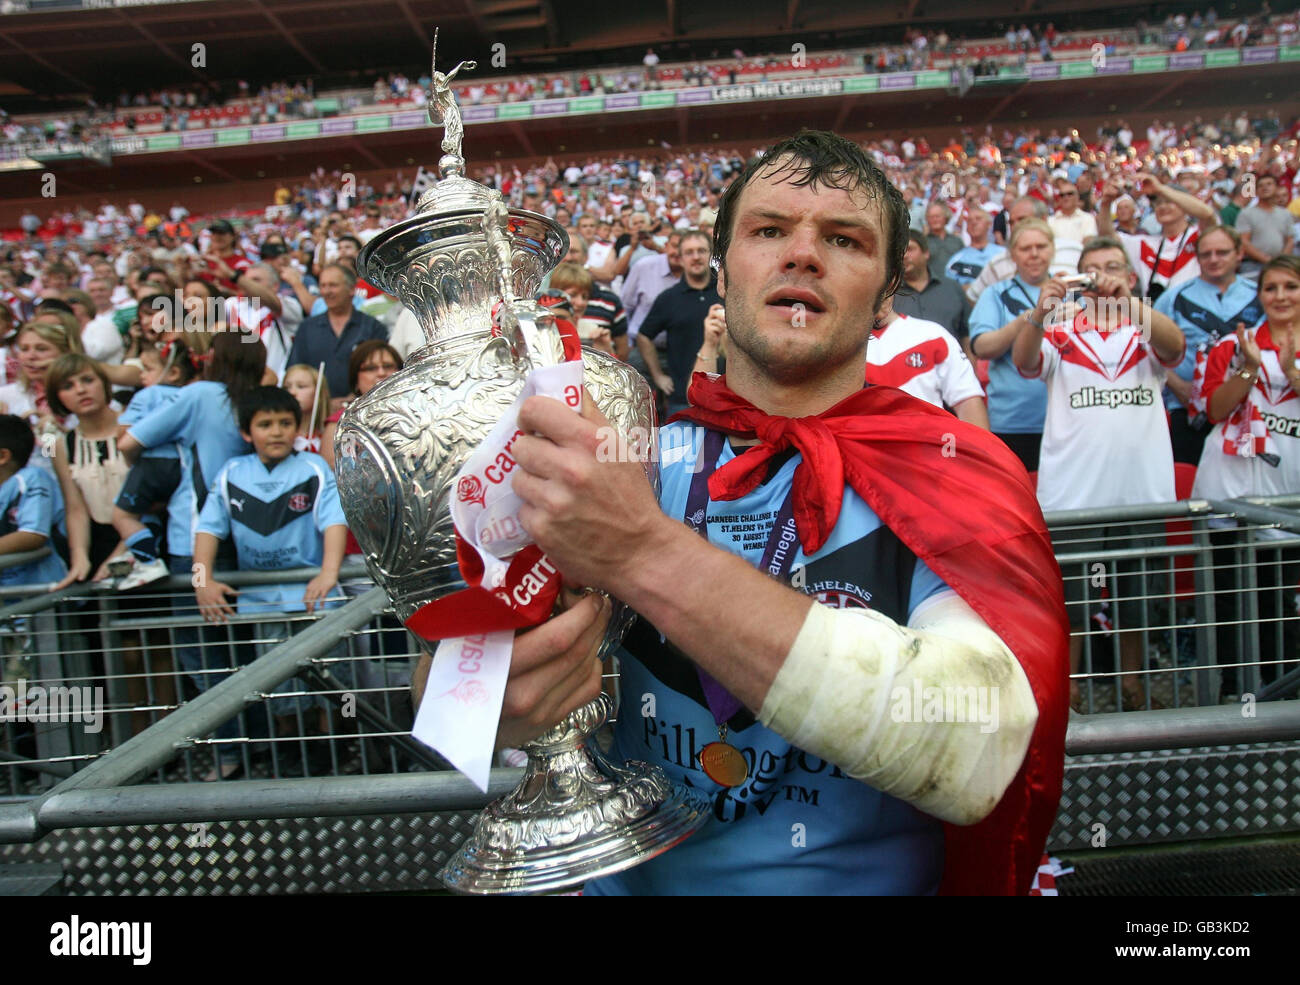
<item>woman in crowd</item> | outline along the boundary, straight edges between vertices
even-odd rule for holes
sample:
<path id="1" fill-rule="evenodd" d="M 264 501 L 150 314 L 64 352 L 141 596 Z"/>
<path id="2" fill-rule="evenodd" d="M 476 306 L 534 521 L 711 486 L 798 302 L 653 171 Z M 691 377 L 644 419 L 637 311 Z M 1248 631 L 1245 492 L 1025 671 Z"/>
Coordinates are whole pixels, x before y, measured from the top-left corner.
<path id="1" fill-rule="evenodd" d="M 348 402 L 365 395 L 379 383 L 403 368 L 403 359 L 389 343 L 373 339 L 362 342 L 354 349 L 349 360 L 349 380 L 350 396 Z M 329 417 L 324 432 L 321 453 L 333 468 L 335 464 L 335 452 L 334 441 L 338 422 L 344 410 L 340 409 Z M 350 553 L 354 543 L 349 532 Z"/>
<path id="2" fill-rule="evenodd" d="M 50 468 L 48 455 L 42 453 L 41 434 L 60 431 L 47 397 L 46 380 L 48 371 L 56 359 L 63 355 L 84 352 L 74 317 L 57 312 L 41 314 L 23 325 L 16 336 L 14 348 L 17 358 L 18 375 L 13 382 L 0 386 L 0 413 L 9 413 L 28 419 L 37 431 L 38 443 L 31 464 Z"/>
<path id="3" fill-rule="evenodd" d="M 978 358 L 989 360 L 988 413 L 991 429 L 1016 453 L 1029 473 L 1036 473 L 1046 409 L 1046 388 L 1042 381 L 1023 378 L 1012 361 L 1011 349 L 1025 321 L 1041 327 L 1053 301 L 1051 292 L 1044 298 L 1042 288 L 1047 283 L 1054 254 L 1054 236 L 1049 226 L 1042 219 L 1028 218 L 1015 223 L 1009 242 L 1009 252 L 1017 271 L 1012 277 L 995 283 L 981 293 L 970 319 L 971 348 Z"/>
<path id="4" fill-rule="evenodd" d="M 69 557 L 68 575 L 58 587 L 84 580 L 93 571 L 97 581 L 106 575 L 105 562 L 119 549 L 121 541 L 112 523 L 113 503 L 130 467 L 117 448 L 118 411 L 110 405 L 110 384 L 101 364 L 82 354 L 67 354 L 54 361 L 47 375 L 50 410 L 62 417 L 76 416 L 77 424 L 54 447 L 54 469 L 59 480 L 67 514 Z"/>
<path id="5" fill-rule="evenodd" d="M 1295 358 L 1300 344 L 1300 257 L 1280 255 L 1261 267 L 1258 293 L 1265 320 L 1253 329 L 1241 323 L 1209 351 L 1198 395 L 1214 428 L 1206 438 L 1191 497 L 1222 499 L 1293 494 L 1300 490 L 1300 410 L 1300 369 Z M 1234 665 L 1249 648 L 1250 624 L 1258 625 L 1260 678 L 1267 683 L 1289 668 L 1279 662 L 1296 658 L 1300 634 L 1293 616 L 1296 587 L 1300 579 L 1300 539 L 1288 532 L 1271 528 L 1245 534 L 1234 529 L 1213 530 L 1209 536 L 1216 547 L 1214 565 L 1218 663 L 1224 665 L 1221 695 L 1234 700 L 1243 684 Z M 1257 614 L 1241 613 L 1242 590 L 1239 579 L 1252 570 L 1257 584 Z M 1248 538 L 1271 546 L 1243 550 Z M 1236 639 L 1239 628 L 1248 635 L 1244 646 Z"/>

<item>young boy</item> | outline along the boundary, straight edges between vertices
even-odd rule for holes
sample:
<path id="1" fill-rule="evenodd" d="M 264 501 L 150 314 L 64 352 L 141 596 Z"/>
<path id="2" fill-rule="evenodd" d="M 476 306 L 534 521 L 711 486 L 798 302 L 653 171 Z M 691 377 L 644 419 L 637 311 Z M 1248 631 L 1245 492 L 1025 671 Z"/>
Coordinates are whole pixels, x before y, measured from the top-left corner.
<path id="1" fill-rule="evenodd" d="M 26 419 L 3 413 L 0 417 L 0 557 L 37 550 L 56 540 L 66 540 L 65 508 L 57 479 L 47 470 L 26 464 L 31 457 L 36 443 L 32 429 Z M 12 626 L 12 632 L 0 634 L 0 681 L 13 681 L 21 677 L 42 676 L 28 671 L 22 656 L 24 648 L 38 652 L 48 650 L 44 644 L 28 635 L 48 634 L 53 631 L 53 616 L 47 609 L 33 621 L 19 620 Z M 66 575 L 68 569 L 58 553 L 52 552 L 46 557 L 19 565 L 0 567 L 0 585 L 30 585 L 34 594 L 42 593 Z"/>
<path id="2" fill-rule="evenodd" d="M 238 594 L 238 613 L 312 612 L 335 587 L 346 544 L 346 527 L 332 470 L 320 455 L 294 451 L 294 441 L 302 415 L 297 399 L 281 388 L 262 386 L 248 393 L 238 407 L 240 431 L 256 452 L 231 459 L 219 470 L 196 527 L 194 559 L 198 607 L 209 622 L 224 622 L 232 612 L 225 596 Z M 243 588 L 239 593 L 212 577 L 219 539 L 233 537 L 240 570 L 280 570 L 320 566 L 320 573 L 308 582 Z M 289 733 L 298 704 L 277 698 L 274 706 L 281 735 Z M 287 621 L 259 623 L 259 637 L 277 641 L 291 636 Z M 223 758 L 222 773 L 225 777 L 236 768 L 233 758 Z M 292 679 L 276 690 L 281 693 L 302 688 Z M 258 643 L 257 656 L 276 643 Z"/>
<path id="3" fill-rule="evenodd" d="M 37 550 L 54 539 L 66 538 L 64 505 L 58 482 L 49 471 L 26 465 L 34 450 L 36 442 L 32 427 L 20 416 L 0 414 L 0 557 Z M 0 585 L 38 585 L 41 590 L 63 579 L 67 567 L 56 552 L 41 559 L 20 565 L 0 568 Z"/>

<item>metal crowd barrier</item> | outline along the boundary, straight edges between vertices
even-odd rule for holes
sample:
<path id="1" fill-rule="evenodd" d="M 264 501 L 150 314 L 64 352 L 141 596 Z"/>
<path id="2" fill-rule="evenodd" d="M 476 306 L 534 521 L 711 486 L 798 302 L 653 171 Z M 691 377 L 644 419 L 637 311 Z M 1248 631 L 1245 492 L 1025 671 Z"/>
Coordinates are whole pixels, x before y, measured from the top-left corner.
<path id="1" fill-rule="evenodd" d="M 1300 540 L 1284 538 L 1300 535 L 1300 496 L 1230 501 L 1187 500 L 1168 504 L 1055 512 L 1047 515 L 1067 591 L 1074 645 L 1082 651 L 1073 678 L 1081 692 L 1081 713 L 1193 707 L 1295 696 L 1300 682 L 1300 597 Z"/>
<path id="2" fill-rule="evenodd" d="M 29 687 L 99 686 L 104 694 L 102 728 L 90 733 L 83 722 L 0 721 L 0 843 L 32 841 L 57 828 L 230 819 L 312 817 L 474 809 L 513 785 L 519 770 L 497 770 L 485 796 L 409 736 L 412 714 L 407 693 L 416 646 L 392 616 L 386 598 L 353 567 L 344 571 L 338 606 L 323 612 L 240 616 L 211 628 L 193 610 L 190 580 L 180 576 L 125 596 L 86 585 L 26 597 L 0 608 L 1 687 L 25 679 Z M 1295 695 L 1296 584 L 1261 574 L 1261 565 L 1288 572 L 1289 556 L 1277 558 L 1278 533 L 1300 533 L 1300 496 L 1269 500 L 1193 501 L 1119 509 L 1074 511 L 1049 515 L 1064 578 L 1079 587 L 1079 681 L 1086 701 L 1083 714 L 1072 716 L 1066 752 L 1073 757 L 1300 739 L 1300 701 L 1271 700 Z M 239 588 L 310 579 L 314 569 L 290 572 L 217 574 L 217 579 Z M 237 765 L 241 779 L 195 783 L 216 770 L 223 751 Z M 1140 683 L 1140 711 L 1122 712 L 1124 677 Z M 1237 690 L 1224 706 L 1223 673 L 1238 673 Z M 1122 643 L 1125 632 L 1140 644 L 1126 668 Z M 199 659 L 181 659 L 186 645 Z"/>
<path id="3" fill-rule="evenodd" d="M 25 596 L 0 609 L 0 688 L 11 704 L 0 704 L 0 796 L 31 795 L 80 770 L 233 679 L 239 695 L 220 719 L 175 741 L 149 778 L 158 783 L 218 778 L 217 773 L 273 778 L 398 772 L 412 767 L 439 768 L 443 762 L 408 736 L 413 719 L 408 684 L 416 652 L 415 643 L 385 607 L 325 638 L 317 633 L 338 607 L 372 587 L 359 564 L 341 572 L 341 585 L 317 612 L 237 614 L 221 625 L 208 625 L 195 608 L 190 578 L 178 575 L 125 595 L 103 586 L 81 584 L 56 592 L 33 593 L 34 586 L 3 589 L 6 596 Z M 264 585 L 310 580 L 316 569 L 298 571 L 217 573 L 216 579 L 246 593 Z M 286 649 L 296 656 L 285 673 L 263 688 L 242 669 Z M 303 651 L 306 639 L 326 640 L 319 650 Z"/>

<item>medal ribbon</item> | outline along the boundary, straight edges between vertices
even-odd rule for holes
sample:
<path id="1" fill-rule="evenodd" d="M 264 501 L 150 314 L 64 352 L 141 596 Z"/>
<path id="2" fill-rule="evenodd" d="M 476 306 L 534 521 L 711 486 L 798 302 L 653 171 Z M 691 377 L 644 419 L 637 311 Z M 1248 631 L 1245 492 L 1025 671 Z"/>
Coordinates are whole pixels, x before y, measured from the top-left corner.
<path id="1" fill-rule="evenodd" d="M 727 438 L 721 432 L 706 430 L 697 470 L 692 478 L 686 501 L 685 522 L 707 540 L 707 510 L 709 502 L 708 480 L 715 471 Z M 777 514 L 760 562 L 760 569 L 785 582 L 793 565 L 793 559 L 799 544 L 794 514 L 793 485 Z M 713 677 L 697 665 L 696 669 L 710 712 L 720 729 L 742 706 L 742 702 L 731 694 Z"/>

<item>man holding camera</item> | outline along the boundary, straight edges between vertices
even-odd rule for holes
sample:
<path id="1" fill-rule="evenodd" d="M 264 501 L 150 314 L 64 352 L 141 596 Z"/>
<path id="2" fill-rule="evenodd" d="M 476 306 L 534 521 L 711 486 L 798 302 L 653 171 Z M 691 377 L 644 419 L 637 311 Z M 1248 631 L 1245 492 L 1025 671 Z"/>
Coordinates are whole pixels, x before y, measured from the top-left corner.
<path id="1" fill-rule="evenodd" d="M 1047 383 L 1047 407 L 1040 451 L 1037 494 L 1044 511 L 1168 502 L 1175 500 L 1173 457 L 1161 394 L 1167 370 L 1182 362 L 1185 340 L 1176 324 L 1133 293 L 1138 281 L 1121 241 L 1099 236 L 1083 246 L 1077 277 L 1054 276 L 1042 286 L 1035 308 L 1025 317 L 1012 349 L 1012 358 L 1021 375 Z M 1141 624 L 1143 595 L 1152 593 L 1133 574 L 1136 562 L 1119 562 L 1119 584 L 1109 586 L 1111 596 L 1127 600 L 1119 602 L 1124 709 L 1145 707 L 1144 683 L 1137 674 L 1141 666 L 1140 633 L 1124 628 Z M 1147 541 L 1134 540 L 1132 526 L 1101 531 L 1095 544 L 1075 541 L 1057 548 L 1072 553 L 1127 548 L 1164 541 L 1158 528 L 1147 532 Z M 1066 571 L 1066 598 L 1073 627 L 1080 630 L 1087 612 L 1083 602 L 1084 579 Z M 1071 636 L 1071 672 L 1077 672 L 1083 637 Z M 1072 682 L 1072 704 L 1081 705 L 1077 682 Z"/>

